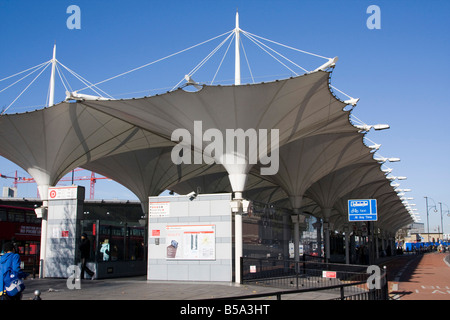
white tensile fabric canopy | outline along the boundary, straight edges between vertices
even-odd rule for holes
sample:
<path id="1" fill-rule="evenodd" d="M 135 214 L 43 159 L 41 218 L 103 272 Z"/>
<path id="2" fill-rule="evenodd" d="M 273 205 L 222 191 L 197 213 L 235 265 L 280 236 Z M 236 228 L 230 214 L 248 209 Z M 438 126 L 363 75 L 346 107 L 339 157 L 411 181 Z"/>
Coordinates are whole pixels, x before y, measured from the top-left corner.
<path id="1" fill-rule="evenodd" d="M 136 99 L 63 102 L 48 108 L 26 113 L 0 116 L 0 154 L 26 170 L 37 182 L 41 196 L 46 196 L 48 187 L 54 185 L 66 174 L 78 166 L 97 172 L 117 181 L 134 192 L 145 206 L 149 196 L 155 196 L 167 189 L 182 193 L 199 189 L 202 193 L 213 192 L 243 192 L 245 196 L 260 202 L 269 202 L 298 212 L 314 203 L 318 208 L 332 210 L 330 221 L 338 228 L 345 224 L 345 209 L 341 205 L 353 197 L 379 197 L 379 225 L 391 233 L 413 220 L 409 214 L 363 140 L 364 135 L 348 121 L 350 112 L 344 110 L 347 104 L 334 97 L 329 86 L 330 71 L 316 71 L 298 77 L 266 83 L 234 86 L 205 86 L 197 92 L 188 92 L 180 89 L 164 94 Z M 202 130 L 215 129 L 223 133 L 228 129 L 279 130 L 279 169 L 274 175 L 260 175 L 262 164 L 249 162 L 249 151 L 239 156 L 248 160 L 242 164 L 229 164 L 211 154 L 217 164 L 174 164 L 170 154 L 177 142 L 170 140 L 175 129 L 185 129 L 195 138 L 195 121 L 202 123 Z M 202 152 L 207 142 L 195 141 L 192 152 Z M 322 210 L 308 210 L 320 217 Z M 270 146 L 268 151 L 275 151 L 275 146 Z"/>

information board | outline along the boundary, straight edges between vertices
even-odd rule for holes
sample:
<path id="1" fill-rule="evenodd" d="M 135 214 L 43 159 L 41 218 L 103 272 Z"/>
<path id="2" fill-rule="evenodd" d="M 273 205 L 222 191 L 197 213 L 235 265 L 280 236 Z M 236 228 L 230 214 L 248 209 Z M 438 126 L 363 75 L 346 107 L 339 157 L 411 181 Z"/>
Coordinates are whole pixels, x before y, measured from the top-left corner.
<path id="1" fill-rule="evenodd" d="M 377 221 L 377 203 L 376 199 L 355 199 L 353 200 L 348 200 L 348 213 L 349 221 Z"/>

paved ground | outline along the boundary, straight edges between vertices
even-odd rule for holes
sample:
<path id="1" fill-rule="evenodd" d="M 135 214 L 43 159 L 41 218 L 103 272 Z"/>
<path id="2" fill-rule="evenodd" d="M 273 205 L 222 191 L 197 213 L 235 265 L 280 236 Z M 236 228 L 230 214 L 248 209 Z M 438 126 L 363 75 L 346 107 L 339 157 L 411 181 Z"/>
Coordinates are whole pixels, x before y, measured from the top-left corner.
<path id="1" fill-rule="evenodd" d="M 65 279 L 26 279 L 26 289 L 23 296 L 23 300 L 33 300 L 35 290 L 41 291 L 41 300 L 196 300 L 224 298 L 278 291 L 282 291 L 275 288 L 227 283 L 170 282 L 147 281 L 145 276 L 140 277 L 98 280 L 83 280 L 80 285 L 80 289 L 69 289 Z M 326 292 L 320 291 L 301 294 L 295 294 L 282 296 L 284 300 L 326 300 L 334 298 L 338 296 L 338 292 Z M 261 299 L 267 300 L 274 300 L 277 298 L 273 296 Z"/>
<path id="2" fill-rule="evenodd" d="M 446 253 L 439 253 L 435 252 L 422 255 L 413 255 L 392 262 L 396 265 L 391 265 L 391 269 L 397 271 L 391 273 L 390 285 L 391 297 L 397 300 L 450 300 L 450 254 Z"/>
<path id="3" fill-rule="evenodd" d="M 257 299 L 241 300 L 235 300 L 231 297 L 277 291 L 281 289 L 259 286 L 239 285 L 232 283 L 161 282 L 147 281 L 145 277 L 98 280 L 82 280 L 80 289 L 68 289 L 65 279 L 27 279 L 23 301 L 15 306 L 24 305 L 20 310 L 20 318 L 32 318 L 39 314 L 55 316 L 59 318 L 67 318 L 72 315 L 81 316 L 91 319 L 100 319 L 124 317 L 128 316 L 163 317 L 170 319 L 199 319 L 203 318 L 220 319 L 244 318 L 251 317 L 261 319 L 274 319 L 284 316 L 288 317 L 303 308 L 310 308 L 313 301 L 320 301 L 332 299 L 338 297 L 340 291 L 328 292 L 322 291 L 299 294 L 291 294 L 282 296 L 283 301 L 277 301 L 274 296 Z M 42 301 L 32 301 L 34 290 L 40 290 Z M 336 309 L 319 310 L 321 315 L 334 313 Z M 225 300 L 207 300 L 216 298 L 230 298 Z"/>
<path id="4" fill-rule="evenodd" d="M 22 300 L 33 300 L 35 290 L 40 290 L 42 300 L 167 300 L 188 301 L 220 298 L 271 292 L 280 290 L 275 288 L 246 285 L 240 285 L 232 283 L 210 283 L 147 281 L 145 276 L 141 277 L 98 280 L 83 280 L 80 285 L 80 289 L 69 289 L 65 279 L 27 279 L 25 292 Z M 391 300 L 450 300 L 450 254 L 438 253 L 429 253 L 421 255 L 405 255 L 388 258 L 378 265 L 387 267 Z M 319 291 L 301 294 L 283 295 L 282 300 L 327 300 L 337 297 L 338 292 L 325 292 Z M 274 301 L 276 297 L 272 296 L 262 299 Z M 447 258 L 447 263 L 443 258 Z"/>
<path id="5" fill-rule="evenodd" d="M 27 279 L 23 301 L 16 305 L 21 318 L 34 317 L 38 314 L 51 314 L 60 318 L 67 318 L 73 315 L 86 317 L 90 319 L 103 318 L 116 318 L 127 312 L 131 316 L 144 315 L 150 317 L 162 315 L 170 319 L 197 319 L 206 318 L 230 320 L 237 317 L 258 317 L 258 320 L 279 318 L 283 316 L 290 317 L 300 310 L 300 314 L 306 310 L 314 310 L 324 317 L 334 317 L 338 313 L 349 313 L 349 303 L 337 301 L 331 304 L 323 304 L 324 300 L 335 298 L 338 292 L 311 292 L 300 295 L 296 294 L 282 296 L 283 301 L 275 301 L 276 297 L 253 300 L 233 300 L 236 296 L 271 292 L 278 289 L 266 287 L 220 283 L 168 282 L 147 281 L 145 276 L 141 277 L 100 280 L 82 280 L 80 289 L 69 289 L 65 279 Z M 430 253 L 422 255 L 405 255 L 385 258 L 378 264 L 387 268 L 391 299 L 389 311 L 399 310 L 401 315 L 418 315 L 410 313 L 414 308 L 396 308 L 397 303 L 393 300 L 450 300 L 450 254 Z M 40 290 L 42 302 L 31 301 L 34 296 L 34 290 Z M 228 297 L 230 300 L 207 300 Z"/>

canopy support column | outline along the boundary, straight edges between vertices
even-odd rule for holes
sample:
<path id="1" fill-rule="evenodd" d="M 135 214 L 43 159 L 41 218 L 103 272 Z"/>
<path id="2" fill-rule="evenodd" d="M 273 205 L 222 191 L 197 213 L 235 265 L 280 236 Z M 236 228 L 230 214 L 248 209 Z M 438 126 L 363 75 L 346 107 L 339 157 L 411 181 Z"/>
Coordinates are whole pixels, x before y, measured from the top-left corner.
<path id="1" fill-rule="evenodd" d="M 345 258 L 346 264 L 350 264 L 350 235 L 349 226 L 345 226 L 344 230 L 345 234 L 345 239 L 344 237 L 345 245 Z"/>
<path id="2" fill-rule="evenodd" d="M 294 227 L 294 261 L 298 262 L 300 260 L 299 257 L 300 232 L 300 209 L 302 201 L 303 196 L 294 195 L 296 196 L 290 196 L 289 199 L 291 203 L 292 208 L 293 206 L 294 215 L 291 216 L 293 224 L 294 224 L 293 229 Z"/>
<path id="3" fill-rule="evenodd" d="M 330 229 L 329 223 L 329 219 L 331 215 L 331 208 L 326 208 L 322 210 L 324 218 L 323 229 L 324 236 L 325 252 L 325 261 L 329 263 L 330 255 L 330 232 L 329 227 Z"/>
<path id="4" fill-rule="evenodd" d="M 231 186 L 235 196 L 231 202 L 231 208 L 234 215 L 235 223 L 235 283 L 242 283 L 241 272 L 241 259 L 243 255 L 243 243 L 242 226 L 243 204 L 243 198 L 242 194 L 245 189 L 245 186 L 250 168 L 248 161 L 245 160 L 245 156 L 235 153 L 231 150 L 226 150 L 228 151 L 219 161 L 227 171 Z"/>
<path id="5" fill-rule="evenodd" d="M 322 233 L 321 231 L 322 227 L 322 223 L 320 218 L 317 218 L 317 220 L 313 225 L 314 228 L 316 228 L 317 242 L 317 251 L 318 257 L 322 257 L 322 249 L 321 251 L 322 245 Z"/>
<path id="6" fill-rule="evenodd" d="M 48 219 L 47 215 L 48 209 L 48 193 L 49 185 L 38 185 L 38 189 L 40 196 L 42 200 L 42 206 L 35 210 L 38 218 L 42 218 L 41 223 L 41 231 L 40 254 L 39 278 L 44 278 L 45 276 L 44 272 L 45 268 L 44 266 L 45 262 L 47 243 L 47 239 Z"/>
<path id="7" fill-rule="evenodd" d="M 231 210 L 234 212 L 235 224 L 235 283 L 242 283 L 241 267 L 241 259 L 243 256 L 243 244 L 242 221 L 242 216 L 243 212 L 242 201 L 243 200 L 242 196 L 242 192 L 235 192 L 234 200 L 233 201 L 235 204 L 234 210 Z"/>
<path id="8" fill-rule="evenodd" d="M 300 233 L 299 213 L 299 209 L 294 209 L 294 215 L 291 216 L 293 224 L 294 232 L 294 259 L 295 263 L 300 261 L 299 256 Z M 296 264 L 297 268 L 298 264 Z"/>
<path id="9" fill-rule="evenodd" d="M 386 255 L 386 237 L 385 232 L 382 232 L 381 235 L 381 243 L 383 255 Z"/>

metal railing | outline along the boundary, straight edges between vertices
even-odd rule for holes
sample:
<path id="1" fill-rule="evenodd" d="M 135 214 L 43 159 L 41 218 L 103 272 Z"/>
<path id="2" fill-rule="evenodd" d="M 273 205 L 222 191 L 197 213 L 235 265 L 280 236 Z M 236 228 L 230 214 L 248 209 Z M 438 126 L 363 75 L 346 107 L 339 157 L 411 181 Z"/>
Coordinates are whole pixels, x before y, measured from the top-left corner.
<path id="1" fill-rule="evenodd" d="M 228 297 L 218 298 L 213 299 L 216 300 L 233 300 L 252 299 L 256 299 L 275 296 L 277 300 L 282 300 L 281 297 L 285 295 L 299 294 L 299 299 L 303 299 L 302 298 L 301 294 L 325 290 L 330 291 L 336 290 L 334 296 L 328 300 L 386 300 L 389 298 L 383 292 L 375 290 L 377 289 L 364 292 L 349 294 L 348 291 L 346 293 L 346 288 L 357 285 L 365 285 L 367 282 L 358 282 L 356 283 L 352 283 L 313 288 L 293 290 L 274 291 L 265 293 L 245 295 Z"/>
<path id="2" fill-rule="evenodd" d="M 242 258 L 241 265 L 242 283 L 275 288 L 284 290 L 262 294 L 237 297 L 233 297 L 233 299 L 243 299 L 273 296 L 277 296 L 277 299 L 281 299 L 281 295 L 292 294 L 298 294 L 316 291 L 321 291 L 328 294 L 330 299 L 380 300 L 388 299 L 388 287 L 386 273 L 386 269 L 379 269 L 380 273 L 374 276 L 370 271 L 368 274 L 368 266 L 326 263 L 319 258 L 304 255 L 301 261 L 268 259 Z"/>

